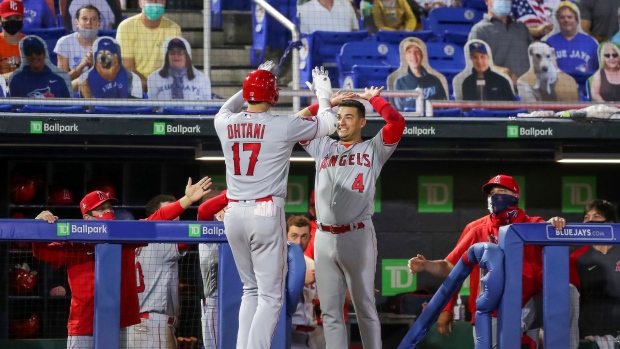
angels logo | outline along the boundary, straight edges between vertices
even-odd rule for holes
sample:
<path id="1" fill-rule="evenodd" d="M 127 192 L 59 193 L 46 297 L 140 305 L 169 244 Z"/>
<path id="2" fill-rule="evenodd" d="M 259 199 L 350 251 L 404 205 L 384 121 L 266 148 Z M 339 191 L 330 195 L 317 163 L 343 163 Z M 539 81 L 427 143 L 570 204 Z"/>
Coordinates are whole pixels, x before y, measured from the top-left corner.
<path id="1" fill-rule="evenodd" d="M 82 208 L 84 211 L 87 207 L 87 204 L 85 203 L 82 204 Z"/>
<path id="2" fill-rule="evenodd" d="M 97 191 L 97 193 L 99 197 L 100 200 L 107 200 L 108 198 L 106 194 L 100 191 Z"/>
<path id="3" fill-rule="evenodd" d="M 36 89 L 32 91 L 27 94 L 27 97 L 34 98 L 54 98 L 54 94 L 52 92 L 51 94 L 51 89 L 48 85 L 48 87 L 39 89 Z"/>
<path id="4" fill-rule="evenodd" d="M 494 183 L 500 183 L 500 177 L 499 175 L 494 178 Z"/>
<path id="5" fill-rule="evenodd" d="M 488 237 L 488 241 L 492 243 L 497 244 L 498 242 L 498 240 L 497 236 L 493 235 L 494 234 L 489 234 Z"/>
<path id="6" fill-rule="evenodd" d="M 507 216 L 508 222 L 511 222 L 511 220 L 517 218 L 518 214 L 518 211 L 516 210 L 512 210 L 507 212 Z"/>

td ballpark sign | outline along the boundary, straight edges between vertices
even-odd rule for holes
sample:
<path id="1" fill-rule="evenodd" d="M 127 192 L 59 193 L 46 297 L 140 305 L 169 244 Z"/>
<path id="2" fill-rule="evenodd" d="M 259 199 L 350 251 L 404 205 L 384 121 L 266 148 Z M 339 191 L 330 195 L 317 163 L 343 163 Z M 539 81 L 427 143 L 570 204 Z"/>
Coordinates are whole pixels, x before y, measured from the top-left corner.
<path id="1" fill-rule="evenodd" d="M 182 135 L 187 134 L 201 134 L 201 126 L 197 125 L 193 126 L 175 125 L 166 124 L 165 122 L 154 122 L 153 127 L 153 135 L 180 134 Z"/>
<path id="2" fill-rule="evenodd" d="M 30 134 L 55 133 L 79 133 L 79 125 L 75 124 L 67 125 L 56 122 L 55 123 L 51 123 L 40 121 L 30 121 Z"/>
<path id="3" fill-rule="evenodd" d="M 554 137 L 553 131 L 555 131 L 550 127 L 545 128 L 529 127 L 523 127 L 516 125 L 508 125 L 507 128 L 507 135 L 506 133 L 507 138 L 532 137 L 536 138 L 537 137 Z"/>
<path id="4" fill-rule="evenodd" d="M 223 228 L 217 227 L 202 226 L 201 224 L 188 224 L 188 237 L 199 237 L 202 235 L 212 235 L 221 236 L 225 234 L 225 230 Z"/>
<path id="5" fill-rule="evenodd" d="M 87 224 L 57 223 L 57 236 L 68 236 L 72 234 L 88 234 L 86 235 L 95 234 L 108 234 L 107 225 L 103 224 L 99 225 L 93 225 L 93 223 Z"/>

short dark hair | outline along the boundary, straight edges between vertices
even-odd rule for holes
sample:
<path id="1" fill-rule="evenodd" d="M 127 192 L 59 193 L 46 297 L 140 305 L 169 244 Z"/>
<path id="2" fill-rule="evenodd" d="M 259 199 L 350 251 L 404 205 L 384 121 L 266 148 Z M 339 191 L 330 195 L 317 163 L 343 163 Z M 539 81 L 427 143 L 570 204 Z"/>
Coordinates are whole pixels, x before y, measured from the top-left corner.
<path id="1" fill-rule="evenodd" d="M 587 203 L 584 210 L 584 216 L 590 211 L 594 209 L 596 212 L 604 217 L 606 222 L 611 222 L 615 223 L 618 221 L 615 207 L 608 201 L 599 199 L 595 199 Z"/>
<path id="2" fill-rule="evenodd" d="M 101 19 L 100 10 L 99 12 L 98 8 L 91 4 L 87 4 L 82 6 L 76 11 L 76 14 L 75 19 L 78 20 L 80 15 L 80 12 L 83 10 L 92 10 L 96 12 L 99 20 Z"/>
<path id="3" fill-rule="evenodd" d="M 340 107 L 351 107 L 356 109 L 358 113 L 358 114 L 361 118 L 365 118 L 365 106 L 360 102 L 356 100 L 352 99 L 349 99 L 342 101 L 339 106 Z"/>
<path id="4" fill-rule="evenodd" d="M 148 217 L 155 213 L 155 212 L 161 208 L 161 203 L 166 202 L 174 202 L 176 201 L 175 197 L 171 195 L 162 194 L 156 196 L 149 201 L 147 203 L 145 208 L 147 216 Z"/>
<path id="5" fill-rule="evenodd" d="M 305 216 L 297 215 L 292 215 L 287 221 L 287 233 L 291 226 L 302 227 L 310 227 L 310 221 Z"/>

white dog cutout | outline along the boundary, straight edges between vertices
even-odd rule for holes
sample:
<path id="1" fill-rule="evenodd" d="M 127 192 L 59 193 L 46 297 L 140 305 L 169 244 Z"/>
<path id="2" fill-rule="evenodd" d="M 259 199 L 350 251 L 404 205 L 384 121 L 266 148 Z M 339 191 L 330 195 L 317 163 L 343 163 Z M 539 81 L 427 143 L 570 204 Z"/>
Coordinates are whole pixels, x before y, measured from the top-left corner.
<path id="1" fill-rule="evenodd" d="M 552 95 L 552 86 L 557 80 L 557 71 L 553 61 L 553 56 L 555 56 L 555 52 L 553 48 L 545 43 L 538 42 L 531 44 L 528 50 L 531 65 L 537 78 L 536 84 L 532 87 L 536 90 L 541 90 L 542 86 L 548 95 Z"/>

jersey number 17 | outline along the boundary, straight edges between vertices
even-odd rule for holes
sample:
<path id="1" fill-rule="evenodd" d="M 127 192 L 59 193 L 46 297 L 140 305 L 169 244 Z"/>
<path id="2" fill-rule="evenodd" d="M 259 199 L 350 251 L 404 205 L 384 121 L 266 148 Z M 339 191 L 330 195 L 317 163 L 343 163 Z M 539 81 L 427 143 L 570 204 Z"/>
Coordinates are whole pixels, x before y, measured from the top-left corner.
<path id="1" fill-rule="evenodd" d="M 235 142 L 232 147 L 233 152 L 234 170 L 234 175 L 241 175 L 240 162 L 240 146 L 243 152 L 250 152 L 248 168 L 246 174 L 248 176 L 253 176 L 255 167 L 258 160 L 258 156 L 261 148 L 261 143 L 241 143 Z"/>

